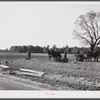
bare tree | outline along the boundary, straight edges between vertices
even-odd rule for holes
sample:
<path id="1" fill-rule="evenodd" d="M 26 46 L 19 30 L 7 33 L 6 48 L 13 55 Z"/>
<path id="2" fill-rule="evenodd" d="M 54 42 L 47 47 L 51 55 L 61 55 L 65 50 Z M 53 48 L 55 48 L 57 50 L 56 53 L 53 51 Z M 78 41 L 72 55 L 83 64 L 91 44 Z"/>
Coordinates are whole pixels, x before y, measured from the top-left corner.
<path id="1" fill-rule="evenodd" d="M 88 12 L 84 15 L 80 15 L 76 20 L 75 25 L 76 23 L 76 27 L 74 31 L 74 36 L 79 39 L 81 40 L 81 42 L 86 44 L 90 46 L 91 52 L 93 52 L 96 46 L 97 47 L 100 43 L 100 12 L 97 12 L 92 11 Z"/>

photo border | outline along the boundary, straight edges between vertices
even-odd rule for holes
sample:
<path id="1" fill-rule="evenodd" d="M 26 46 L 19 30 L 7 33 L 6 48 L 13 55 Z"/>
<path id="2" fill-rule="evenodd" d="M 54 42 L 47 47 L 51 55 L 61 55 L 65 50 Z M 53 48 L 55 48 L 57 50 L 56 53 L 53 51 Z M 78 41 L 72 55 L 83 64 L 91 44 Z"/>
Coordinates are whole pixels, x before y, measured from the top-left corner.
<path id="1" fill-rule="evenodd" d="M 0 100 L 100 100 L 100 95 L 99 91 L 96 91 L 97 95 L 95 95 L 95 91 L 92 92 L 91 97 L 93 98 L 87 98 L 87 97 L 84 92 L 84 90 L 82 94 L 79 94 L 82 95 L 84 94 L 84 97 L 81 98 L 81 96 L 79 96 L 79 98 L 76 97 L 72 98 L 74 97 L 70 97 L 66 98 L 67 97 L 62 98 L 53 96 L 53 97 L 49 95 L 50 96 L 47 96 L 44 98 L 45 95 L 46 91 L 43 92 L 45 93 L 40 95 L 44 95 L 43 97 L 36 98 L 35 96 L 35 98 L 31 97 L 33 98 L 29 97 L 30 95 L 27 97 L 29 98 L 25 97 L 21 97 L 21 95 L 18 95 L 15 93 L 18 97 L 14 96 L 16 97 L 12 96 L 11 98 L 11 94 L 9 98 L 8 97 L 4 97 L 2 96 L 5 95 L 6 91 L 3 91 L 3 93 L 0 93 Z M 85 2 L 100 2 L 100 0 L 0 0 L 0 2 L 33 2 L 31 1 L 36 2 L 82 2 L 80 3 Z M 8 91 L 7 89 L 7 92 L 12 92 L 10 93 L 17 92 L 15 91 Z M 19 92 L 22 93 L 20 92 L 24 93 L 24 91 L 17 91 L 18 92 Z M 99 98 L 97 97 L 95 97 L 95 96 L 99 96 Z M 36 90 L 37 94 L 38 96 L 38 93 Z M 49 93 L 53 93 L 51 92 L 49 91 Z M 70 93 L 66 94 L 66 95 L 70 95 L 68 94 Z M 29 93 L 29 91 L 26 92 Z M 6 95 L 7 96 L 7 93 Z M 94 94 L 94 97 L 93 96 Z"/>

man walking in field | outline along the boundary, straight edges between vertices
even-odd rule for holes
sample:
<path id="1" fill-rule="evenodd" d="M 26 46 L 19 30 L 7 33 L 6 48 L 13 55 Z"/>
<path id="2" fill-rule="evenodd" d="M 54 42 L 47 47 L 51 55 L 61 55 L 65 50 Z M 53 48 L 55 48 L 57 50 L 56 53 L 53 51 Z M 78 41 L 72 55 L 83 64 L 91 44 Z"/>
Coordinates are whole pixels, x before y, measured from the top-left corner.
<path id="1" fill-rule="evenodd" d="M 28 54 L 28 59 L 31 59 L 31 51 L 29 49 Z"/>
<path id="2" fill-rule="evenodd" d="M 67 60 L 68 48 L 69 50 L 68 46 L 67 44 L 64 52 L 64 60 Z"/>

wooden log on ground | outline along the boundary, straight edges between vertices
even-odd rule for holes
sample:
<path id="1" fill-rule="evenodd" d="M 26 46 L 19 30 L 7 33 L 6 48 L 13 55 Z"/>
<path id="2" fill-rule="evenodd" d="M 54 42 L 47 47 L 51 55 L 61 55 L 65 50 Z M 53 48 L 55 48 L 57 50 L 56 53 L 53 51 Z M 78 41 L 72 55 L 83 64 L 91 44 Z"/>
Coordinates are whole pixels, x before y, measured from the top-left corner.
<path id="1" fill-rule="evenodd" d="M 6 70 L 11 70 L 11 73 L 19 74 L 24 75 L 28 75 L 41 77 L 46 73 L 38 71 L 37 71 L 26 69 L 20 68 L 22 69 L 16 70 L 16 68 L 14 69 L 15 68 L 11 68 L 8 66 L 4 65 L 0 65 L 0 67 Z"/>
<path id="2" fill-rule="evenodd" d="M 38 74 L 27 72 L 17 71 L 15 71 L 13 72 L 19 75 L 26 75 L 33 76 L 42 77 L 43 74 L 40 75 Z"/>
<path id="3" fill-rule="evenodd" d="M 38 71 L 37 71 L 26 69 L 21 68 L 20 71 L 21 71 L 20 75 L 22 73 L 23 74 L 36 76 L 41 77 L 46 73 Z"/>
<path id="4" fill-rule="evenodd" d="M 0 67 L 5 68 L 9 68 L 9 66 L 4 65 L 0 65 Z"/>

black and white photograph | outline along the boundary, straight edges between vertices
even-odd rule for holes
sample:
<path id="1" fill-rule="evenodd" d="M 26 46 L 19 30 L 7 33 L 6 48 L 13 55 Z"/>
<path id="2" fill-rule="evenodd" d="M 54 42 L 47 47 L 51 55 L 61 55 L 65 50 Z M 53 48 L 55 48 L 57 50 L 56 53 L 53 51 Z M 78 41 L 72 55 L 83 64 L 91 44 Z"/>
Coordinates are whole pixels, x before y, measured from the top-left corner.
<path id="1" fill-rule="evenodd" d="M 88 2 L 83 3 L 75 2 L 76 3 L 68 2 L 19 2 L 0 2 L 0 90 L 18 90 L 45 91 L 99 91 L 100 89 L 100 2 L 96 3 L 86 3 Z M 49 92 L 45 92 L 45 95 L 55 95 L 55 93 L 53 92 L 50 94 Z"/>

